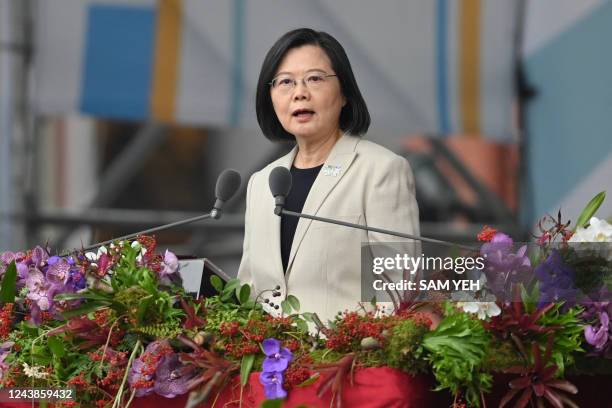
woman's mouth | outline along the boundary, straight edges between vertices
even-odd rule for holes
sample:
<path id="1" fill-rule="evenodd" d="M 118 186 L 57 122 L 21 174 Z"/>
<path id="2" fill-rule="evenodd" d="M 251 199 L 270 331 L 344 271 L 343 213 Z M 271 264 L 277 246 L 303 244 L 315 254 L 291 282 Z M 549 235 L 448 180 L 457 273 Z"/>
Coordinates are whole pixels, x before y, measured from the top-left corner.
<path id="1" fill-rule="evenodd" d="M 296 118 L 298 122 L 306 122 L 310 120 L 313 116 L 315 113 L 314 111 L 307 109 L 298 109 L 292 113 L 292 116 Z"/>

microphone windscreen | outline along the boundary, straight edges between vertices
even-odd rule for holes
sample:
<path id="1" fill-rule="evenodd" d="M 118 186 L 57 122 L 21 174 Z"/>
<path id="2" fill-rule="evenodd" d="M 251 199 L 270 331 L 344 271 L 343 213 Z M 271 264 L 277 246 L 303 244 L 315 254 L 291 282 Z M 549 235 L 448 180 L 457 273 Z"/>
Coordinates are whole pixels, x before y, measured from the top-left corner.
<path id="1" fill-rule="evenodd" d="M 226 169 L 218 177 L 215 189 L 215 197 L 223 201 L 227 201 L 236 193 L 240 186 L 241 182 L 241 178 L 240 174 L 236 171 L 232 169 Z"/>
<path id="2" fill-rule="evenodd" d="M 292 177 L 290 171 L 284 167 L 280 166 L 273 169 L 270 174 L 269 179 L 269 184 L 271 192 L 274 197 L 281 196 L 286 197 L 289 193 L 291 189 L 292 183 Z"/>

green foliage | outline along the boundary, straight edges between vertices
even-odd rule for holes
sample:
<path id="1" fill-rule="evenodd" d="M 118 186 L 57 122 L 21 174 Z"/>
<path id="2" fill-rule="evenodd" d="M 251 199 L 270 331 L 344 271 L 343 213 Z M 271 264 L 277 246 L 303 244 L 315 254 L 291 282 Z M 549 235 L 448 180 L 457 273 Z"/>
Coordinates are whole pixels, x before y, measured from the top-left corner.
<path id="1" fill-rule="evenodd" d="M 1 285 L 0 290 L 0 303 L 13 303 L 15 299 L 16 285 L 17 273 L 15 261 L 12 261 L 8 266 L 5 271 L 3 276 Z"/>
<path id="2" fill-rule="evenodd" d="M 582 227 L 585 227 L 588 223 L 590 219 L 596 212 L 599 208 L 605 199 L 606 193 L 604 190 L 595 196 L 586 206 L 581 213 L 576 222 L 575 230 Z"/>
<path id="3" fill-rule="evenodd" d="M 231 296 L 227 296 L 227 285 L 219 295 L 210 297 L 205 299 L 204 307 L 206 308 L 207 312 L 206 318 L 207 322 L 207 328 L 210 330 L 218 331 L 222 323 L 227 322 L 236 321 L 244 325 L 249 319 L 261 319 L 263 315 L 263 311 L 261 305 L 250 300 L 241 304 L 235 295 L 237 286 L 233 284 L 233 289 L 229 292 Z"/>
<path id="4" fill-rule="evenodd" d="M 244 355 L 241 361 L 240 374 L 240 378 L 241 386 L 246 386 L 251 372 L 253 367 L 256 355 L 254 354 L 248 354 Z"/>
<path id="5" fill-rule="evenodd" d="M 170 321 L 172 322 L 160 323 L 151 325 L 141 326 L 136 327 L 134 331 L 158 338 L 172 338 L 176 336 L 182 332 L 178 322 L 176 321 Z"/>
<path id="6" fill-rule="evenodd" d="M 423 347 L 429 353 L 428 357 L 438 384 L 437 390 L 448 389 L 455 394 L 464 392 L 467 402 L 475 406 L 480 406 L 480 392 L 489 392 L 491 388 L 492 378 L 490 374 L 483 371 L 485 356 L 490 346 L 490 336 L 485 330 L 480 321 L 472 319 L 469 315 L 452 311 L 448 304 L 446 309 L 449 314 L 442 320 L 437 328 L 424 336 Z"/>
<path id="7" fill-rule="evenodd" d="M 391 367 L 400 369 L 414 375 L 420 372 L 424 372 L 427 367 L 426 361 L 420 358 L 421 350 L 421 344 L 425 335 L 429 330 L 425 325 L 415 323 L 413 320 L 404 320 L 394 327 L 388 344 L 385 351 L 387 364 Z"/>
<path id="8" fill-rule="evenodd" d="M 552 355 L 552 361 L 559 367 L 558 372 L 562 376 L 567 366 L 574 365 L 574 354 L 584 352 L 581 346 L 583 339 L 583 327 L 579 317 L 582 312 L 582 308 L 578 307 L 574 307 L 562 312 L 563 304 L 556 304 L 553 308 L 546 313 L 539 319 L 539 323 L 545 326 L 556 326 L 554 333 L 554 339 Z M 540 344 L 544 346 L 547 340 L 547 335 L 543 335 L 538 339 Z"/>
<path id="9" fill-rule="evenodd" d="M 216 275 L 212 275 L 210 278 L 210 282 L 213 287 L 219 293 L 221 293 L 223 289 L 224 285 L 222 279 Z"/>

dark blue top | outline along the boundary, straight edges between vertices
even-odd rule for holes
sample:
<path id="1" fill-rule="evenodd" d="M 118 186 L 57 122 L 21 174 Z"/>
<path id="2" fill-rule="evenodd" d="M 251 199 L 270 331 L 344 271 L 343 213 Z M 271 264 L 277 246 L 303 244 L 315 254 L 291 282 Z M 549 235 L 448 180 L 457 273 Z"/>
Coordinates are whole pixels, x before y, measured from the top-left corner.
<path id="1" fill-rule="evenodd" d="M 284 208 L 291 211 L 297 212 L 301 212 L 309 192 L 315 180 L 323 165 L 311 168 L 301 169 L 292 166 L 290 171 L 292 176 L 292 184 L 291 189 L 286 199 Z M 286 272 L 294 236 L 299 219 L 297 217 L 282 215 L 281 220 L 281 254 L 283 269 Z"/>

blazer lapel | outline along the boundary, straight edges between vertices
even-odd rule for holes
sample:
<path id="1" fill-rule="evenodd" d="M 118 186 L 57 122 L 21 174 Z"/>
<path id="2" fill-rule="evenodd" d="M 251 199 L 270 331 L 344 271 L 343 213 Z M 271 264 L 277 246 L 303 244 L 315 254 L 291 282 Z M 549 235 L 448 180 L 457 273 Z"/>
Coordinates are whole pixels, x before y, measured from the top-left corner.
<path id="1" fill-rule="evenodd" d="M 356 137 L 344 134 L 336 143 L 314 183 L 303 207 L 302 213 L 310 215 L 316 215 L 321 206 L 329 194 L 346 173 L 356 155 L 355 151 L 355 147 L 360 139 Z M 290 270 L 296 254 L 313 220 L 301 218 L 298 222 L 291 249 L 288 265 L 288 270 Z"/>

